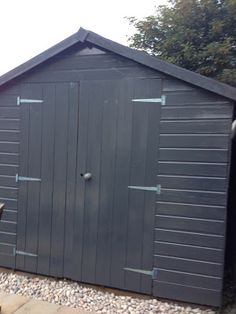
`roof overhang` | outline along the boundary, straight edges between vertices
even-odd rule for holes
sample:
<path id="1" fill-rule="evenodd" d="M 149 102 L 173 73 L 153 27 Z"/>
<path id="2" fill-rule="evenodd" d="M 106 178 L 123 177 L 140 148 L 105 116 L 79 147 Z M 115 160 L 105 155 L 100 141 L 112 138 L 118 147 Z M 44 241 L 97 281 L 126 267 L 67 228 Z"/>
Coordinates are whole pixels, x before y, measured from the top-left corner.
<path id="1" fill-rule="evenodd" d="M 16 78 L 60 53 L 74 45 L 80 42 L 82 43 L 87 42 L 137 62 L 138 63 L 176 78 L 204 89 L 220 95 L 232 100 L 236 100 L 236 88 L 232 87 L 228 85 L 185 69 L 175 65 L 171 64 L 149 55 L 147 53 L 132 49 L 105 38 L 93 32 L 80 28 L 78 32 L 67 38 L 59 43 L 33 58 L 5 74 L 0 77 L 0 86 L 1 86 Z"/>

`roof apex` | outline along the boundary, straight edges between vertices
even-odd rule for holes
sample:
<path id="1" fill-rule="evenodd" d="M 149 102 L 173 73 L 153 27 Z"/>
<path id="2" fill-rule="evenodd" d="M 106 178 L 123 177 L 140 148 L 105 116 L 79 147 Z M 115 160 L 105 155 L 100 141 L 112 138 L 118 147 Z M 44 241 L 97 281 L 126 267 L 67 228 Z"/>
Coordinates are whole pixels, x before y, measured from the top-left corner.
<path id="1" fill-rule="evenodd" d="M 87 30 L 81 27 L 79 31 L 52 47 L 26 62 L 5 74 L 0 77 L 0 86 L 1 86 L 25 73 L 30 70 L 46 61 L 68 48 L 79 42 L 88 42 L 104 49 L 115 53 L 135 61 L 143 65 L 159 71 L 191 84 L 220 95 L 232 100 L 236 100 L 236 88 L 207 77 L 201 75 L 172 64 L 168 63 L 157 58 L 149 55 L 145 52 L 135 50 L 105 38 L 93 32 Z"/>

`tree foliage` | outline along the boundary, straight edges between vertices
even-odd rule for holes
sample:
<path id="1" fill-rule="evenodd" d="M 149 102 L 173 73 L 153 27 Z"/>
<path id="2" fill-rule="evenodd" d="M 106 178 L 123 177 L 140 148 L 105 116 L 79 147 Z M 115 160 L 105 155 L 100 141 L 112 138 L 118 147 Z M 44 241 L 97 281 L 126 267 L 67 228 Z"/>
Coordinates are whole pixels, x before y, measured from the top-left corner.
<path id="1" fill-rule="evenodd" d="M 207 76 L 218 79 L 223 82 L 236 86 L 236 0 L 169 0 L 169 5 L 156 7 L 156 12 L 152 15 L 140 20 L 133 17 L 128 18 L 131 25 L 135 26 L 135 32 L 133 36 L 129 38 L 130 46 L 137 49 L 144 50 L 151 54 L 164 60 Z"/>

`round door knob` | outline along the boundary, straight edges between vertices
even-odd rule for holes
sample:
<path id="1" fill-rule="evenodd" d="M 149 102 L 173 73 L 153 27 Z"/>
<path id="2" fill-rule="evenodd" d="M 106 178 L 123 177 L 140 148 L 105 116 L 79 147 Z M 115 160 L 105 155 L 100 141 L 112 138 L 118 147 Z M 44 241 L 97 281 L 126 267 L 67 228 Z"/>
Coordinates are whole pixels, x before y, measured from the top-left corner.
<path id="1" fill-rule="evenodd" d="M 91 179 L 92 178 L 92 174 L 90 173 L 87 173 L 83 174 L 83 177 L 86 181 Z"/>

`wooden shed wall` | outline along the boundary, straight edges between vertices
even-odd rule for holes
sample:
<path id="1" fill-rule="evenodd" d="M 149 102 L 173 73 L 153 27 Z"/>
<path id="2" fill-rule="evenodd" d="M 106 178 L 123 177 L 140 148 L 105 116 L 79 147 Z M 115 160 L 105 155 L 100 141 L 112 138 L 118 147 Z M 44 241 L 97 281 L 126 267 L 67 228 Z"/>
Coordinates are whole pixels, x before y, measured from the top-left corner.
<path id="1" fill-rule="evenodd" d="M 230 130 L 232 118 L 232 103 L 222 97 L 195 87 L 111 53 L 102 51 L 96 48 L 91 49 L 77 45 L 19 78 L 15 83 L 4 87 L 0 92 L 0 118 L 2 122 L 0 129 L 0 200 L 6 201 L 6 206 L 0 226 L 1 245 L 0 250 L 0 261 L 2 266 L 14 267 L 15 260 L 12 254 L 16 242 L 17 214 L 17 190 L 14 178 L 18 165 L 18 154 L 19 110 L 16 104 L 16 98 L 20 91 L 20 83 L 47 83 L 98 80 L 118 80 L 129 77 L 142 78 L 156 78 L 161 80 L 163 94 L 167 96 L 167 104 L 161 108 L 160 134 L 157 181 L 162 187 L 161 195 L 157 196 L 154 237 L 154 260 L 153 264 L 159 271 L 158 279 L 154 283 L 154 295 L 195 302 L 215 304 L 220 300 L 222 285 L 223 274 L 227 195 L 229 172 L 230 150 Z"/>

